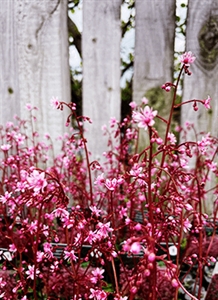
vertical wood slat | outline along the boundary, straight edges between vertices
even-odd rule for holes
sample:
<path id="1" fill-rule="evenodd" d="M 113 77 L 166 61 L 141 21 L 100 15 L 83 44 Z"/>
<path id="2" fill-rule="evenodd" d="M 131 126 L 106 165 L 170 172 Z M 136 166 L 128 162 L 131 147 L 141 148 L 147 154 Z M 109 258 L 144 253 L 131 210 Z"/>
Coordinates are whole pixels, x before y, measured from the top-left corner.
<path id="1" fill-rule="evenodd" d="M 186 47 L 187 51 L 192 51 L 196 57 L 194 64 L 189 68 L 193 75 L 184 77 L 183 101 L 186 101 L 190 99 L 206 99 L 209 94 L 212 99 L 211 104 L 212 110 L 210 111 L 206 110 L 204 106 L 199 104 L 198 107 L 198 111 L 194 111 L 189 105 L 182 106 L 181 117 L 181 124 L 183 128 L 186 122 L 192 123 L 197 133 L 204 132 L 210 132 L 213 136 L 217 137 L 218 133 L 217 123 L 218 121 L 218 86 L 217 81 L 218 77 L 218 2 L 215 0 L 190 0 L 188 8 L 187 28 L 186 37 Z M 213 196 L 212 194 L 207 196 L 206 208 L 208 214 L 213 213 Z M 187 135 L 187 140 L 196 141 L 196 134 L 192 129 Z M 216 184 L 216 179 L 211 175 L 212 180 L 207 187 L 208 190 Z M 200 135 L 197 139 L 201 140 Z"/>
<path id="2" fill-rule="evenodd" d="M 107 138 L 104 137 L 101 129 L 104 124 L 108 125 L 110 118 L 115 117 L 118 121 L 120 118 L 120 109 L 121 105 L 120 90 L 120 42 L 121 38 L 120 17 L 120 12 L 121 0 L 106 0 L 102 1 L 94 0 L 83 0 L 83 28 L 82 45 L 83 67 L 83 115 L 91 118 L 94 124 L 85 123 L 86 135 L 89 151 L 92 153 L 91 160 L 102 159 L 102 153 L 107 150 Z"/>
<path id="3" fill-rule="evenodd" d="M 173 77 L 173 60 L 174 48 L 175 26 L 175 0 L 163 0 L 161 1 L 157 0 L 149 1 L 151 0 L 138 1 L 136 0 L 135 6 L 136 10 L 135 33 L 135 50 L 134 69 L 133 92 L 133 100 L 139 104 L 141 99 L 150 88 L 158 88 L 167 81 L 172 81 Z"/>
<path id="4" fill-rule="evenodd" d="M 0 125 L 4 124 L 8 121 L 12 121 L 14 115 L 20 113 L 20 94 L 19 89 L 18 66 L 18 60 L 17 33 L 16 35 L 17 28 L 15 18 L 16 11 L 14 3 L 15 4 L 13 0 L 9 0 L 0 3 Z"/>
<path id="5" fill-rule="evenodd" d="M 67 14 L 67 0 L 42 1 L 38 0 L 33 1 L 29 0 L 10 0 L 8 1 L 2 1 L 0 7 L 1 31 L 0 35 L 1 45 L 1 50 L 0 59 L 1 63 L 0 72 L 1 83 L 0 96 L 1 116 L 0 123 L 3 124 L 7 121 L 12 121 L 14 112 L 22 118 L 26 118 L 28 113 L 24 108 L 26 103 L 30 103 L 40 109 L 37 115 L 38 120 L 34 127 L 42 137 L 48 131 L 53 140 L 56 153 L 58 149 L 58 143 L 54 140 L 66 131 L 65 123 L 68 111 L 62 112 L 51 109 L 50 100 L 52 96 L 57 96 L 62 100 L 70 103 L 70 83 L 69 70 L 68 47 Z"/>
<path id="6" fill-rule="evenodd" d="M 155 109 L 162 118 L 168 119 L 172 96 L 171 92 L 167 93 L 160 88 L 165 82 L 172 82 L 173 78 L 174 58 L 175 19 L 175 10 L 176 8 L 174 0 L 152 0 L 136 1 L 135 4 L 136 11 L 135 22 L 135 48 L 134 65 L 133 88 L 133 99 L 136 103 L 140 104 L 143 97 L 149 98 L 149 105 Z M 139 150 L 143 150 L 148 141 L 147 140 L 147 135 L 144 130 L 140 130 L 139 141 Z M 162 121 L 156 120 L 155 126 L 158 130 L 160 136 L 164 138 L 166 126 Z"/>
<path id="7" fill-rule="evenodd" d="M 218 2 L 213 0 L 190 0 L 188 8 L 187 30 L 186 39 L 186 47 L 187 51 L 192 51 L 196 57 L 194 64 L 190 68 L 192 75 L 190 76 L 185 76 L 184 80 L 183 101 L 191 99 L 206 99 L 209 94 L 212 99 L 211 105 L 212 107 L 212 113 L 206 110 L 204 106 L 198 104 L 198 110 L 197 112 L 192 109 L 188 109 L 191 107 L 183 106 L 182 109 L 181 120 L 183 126 L 187 120 L 188 121 L 195 124 L 197 132 L 210 132 L 217 137 L 218 131 L 217 127 L 218 115 L 218 86 L 217 82 L 218 70 Z M 189 132 L 188 139 L 192 139 L 196 137 L 193 132 Z M 211 25 L 208 23 L 211 19 Z"/>

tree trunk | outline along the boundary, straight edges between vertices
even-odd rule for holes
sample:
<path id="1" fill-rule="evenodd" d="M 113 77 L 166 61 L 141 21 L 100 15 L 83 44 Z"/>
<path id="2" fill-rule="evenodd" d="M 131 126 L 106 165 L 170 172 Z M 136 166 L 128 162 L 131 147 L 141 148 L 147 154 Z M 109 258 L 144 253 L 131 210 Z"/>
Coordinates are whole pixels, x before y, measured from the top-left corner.
<path id="1" fill-rule="evenodd" d="M 32 0 L 8 0 L 6 1 L 1 1 L 0 10 L 1 27 L 0 36 L 1 45 L 0 62 L 0 76 L 1 80 L 0 87 L 0 104 L 1 108 L 0 123 L 2 124 L 13 119 L 13 115 L 16 114 L 22 118 L 26 118 L 28 113 L 25 108 L 25 104 L 29 103 L 39 109 L 35 126 L 35 130 L 42 136 L 48 132 L 53 140 L 55 151 L 57 152 L 58 145 L 55 139 L 65 131 L 65 125 L 67 112 L 61 112 L 51 109 L 50 102 L 51 97 L 56 95 L 59 99 L 70 102 L 70 82 L 69 71 L 68 48 L 67 11 L 67 0 L 56 0 L 50 1 Z"/>
<path id="2" fill-rule="evenodd" d="M 136 6 L 135 39 L 135 53 L 134 66 L 133 89 L 133 100 L 137 103 L 141 103 L 142 97 L 147 97 L 149 100 L 149 105 L 158 110 L 158 114 L 164 118 L 168 118 L 171 97 L 171 93 L 167 93 L 160 88 L 166 82 L 173 81 L 174 49 L 175 25 L 175 0 L 152 0 L 154 1 L 145 0 L 143 1 L 136 1 L 135 6 Z M 163 123 L 158 124 L 158 129 L 162 135 L 166 129 Z"/>
<path id="3" fill-rule="evenodd" d="M 208 132 L 217 137 L 218 130 L 217 129 L 218 105 L 218 87 L 217 83 L 218 65 L 218 2 L 211 0 L 190 0 L 188 8 L 187 31 L 186 49 L 193 52 L 196 57 L 194 64 L 190 68 L 193 76 L 185 76 L 184 81 L 183 101 L 186 101 L 190 99 L 206 99 L 209 94 L 212 99 L 211 104 L 212 110 L 206 110 L 204 106 L 199 104 L 198 107 L 198 111 L 195 111 L 188 106 L 182 106 L 181 125 L 184 126 L 186 122 L 193 123 L 197 133 L 204 132 Z M 187 140 L 192 140 L 196 141 L 196 137 L 194 131 L 188 131 Z M 207 208 L 211 213 L 212 209 L 212 203 L 210 203 Z M 198 139 L 202 139 L 199 136 Z"/>
<path id="4" fill-rule="evenodd" d="M 102 159 L 102 153 L 108 149 L 107 144 L 107 138 L 102 133 L 102 127 L 105 123 L 108 126 L 110 118 L 115 117 L 118 121 L 120 118 L 120 57 L 120 42 L 121 38 L 120 17 L 120 12 L 121 0 L 106 0 L 102 1 L 96 0 L 83 0 L 83 26 L 82 45 L 83 67 L 83 114 L 88 117 L 94 122 L 91 125 L 85 122 L 86 136 L 88 143 L 88 149 L 92 152 L 91 160 Z"/>

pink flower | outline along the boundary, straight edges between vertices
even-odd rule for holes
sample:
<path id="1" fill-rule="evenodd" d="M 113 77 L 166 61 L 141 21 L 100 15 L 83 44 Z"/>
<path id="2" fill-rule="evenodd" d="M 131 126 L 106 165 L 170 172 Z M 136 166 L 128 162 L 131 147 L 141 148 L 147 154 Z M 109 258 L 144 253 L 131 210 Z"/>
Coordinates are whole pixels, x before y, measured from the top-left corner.
<path id="1" fill-rule="evenodd" d="M 97 236 L 95 237 L 99 240 L 103 238 L 107 238 L 109 233 L 110 232 L 114 231 L 112 230 L 114 229 L 110 228 L 110 222 L 104 223 L 106 224 L 99 222 L 96 227 L 100 230 L 97 231 Z"/>
<path id="2" fill-rule="evenodd" d="M 10 191 L 10 193 L 6 191 L 3 197 L 3 195 L 0 196 L 0 203 L 4 204 L 8 202 L 10 199 L 12 194 Z"/>
<path id="3" fill-rule="evenodd" d="M 157 139 L 156 137 L 156 143 L 159 145 L 163 144 L 163 142 L 162 138 L 158 137 Z"/>
<path id="4" fill-rule="evenodd" d="M 107 293 L 102 290 L 95 290 L 92 288 L 90 288 L 91 296 L 90 294 L 89 299 L 93 299 L 94 297 L 94 300 L 106 300 L 107 298 Z"/>
<path id="5" fill-rule="evenodd" d="M 115 178 L 111 180 L 110 179 L 106 179 L 105 184 L 106 188 L 109 190 L 114 191 L 117 184 L 117 179 Z"/>
<path id="6" fill-rule="evenodd" d="M 37 262 L 41 262 L 42 261 L 44 257 L 44 253 L 41 251 L 37 251 L 36 258 L 37 256 Z"/>
<path id="7" fill-rule="evenodd" d="M 188 219 L 186 219 L 183 224 L 183 229 L 185 233 L 191 229 L 192 225 Z"/>
<path id="8" fill-rule="evenodd" d="M 178 282 L 175 278 L 173 279 L 172 279 L 171 283 L 174 288 L 177 288 L 179 286 Z"/>
<path id="9" fill-rule="evenodd" d="M 130 246 L 130 250 L 129 251 L 134 254 L 139 254 L 140 250 L 141 250 L 141 246 L 139 242 L 135 242 Z"/>
<path id="10" fill-rule="evenodd" d="M 149 253 L 148 257 L 148 261 L 153 262 L 154 261 L 156 257 L 154 253 L 152 252 L 150 253 Z"/>
<path id="11" fill-rule="evenodd" d="M 145 105 L 148 104 L 148 99 L 145 97 L 144 96 L 141 100 L 141 102 L 145 104 Z"/>
<path id="12" fill-rule="evenodd" d="M 141 224 L 139 223 L 137 223 L 134 227 L 135 230 L 140 231 L 142 228 Z"/>
<path id="13" fill-rule="evenodd" d="M 117 123 L 118 122 L 115 117 L 111 117 L 110 122 L 110 127 L 113 128 Z"/>
<path id="14" fill-rule="evenodd" d="M 34 222 L 33 220 L 29 226 L 29 228 L 28 228 L 31 234 L 35 234 L 33 233 L 36 232 L 38 227 L 38 222 L 36 219 Z"/>
<path id="15" fill-rule="evenodd" d="M 169 132 L 167 138 L 167 140 L 171 143 L 169 144 L 175 145 L 177 141 L 175 135 L 174 134 Z"/>
<path id="16" fill-rule="evenodd" d="M 196 58 L 192 53 L 191 51 L 187 52 L 186 52 L 181 56 L 180 61 L 181 63 L 188 67 L 194 62 Z"/>
<path id="17" fill-rule="evenodd" d="M 119 215 L 122 220 L 123 217 L 127 217 L 127 208 L 120 206 L 122 207 L 118 207 Z"/>
<path id="18" fill-rule="evenodd" d="M 133 109 L 135 109 L 137 107 L 137 103 L 133 101 L 129 103 L 129 106 Z"/>
<path id="19" fill-rule="evenodd" d="M 145 128 L 143 129 L 147 130 L 148 126 L 153 126 L 155 124 L 154 119 L 154 118 L 157 114 L 157 110 L 153 111 L 151 110 L 153 109 L 148 106 L 145 106 L 144 109 L 141 109 L 140 112 L 133 111 L 133 121 L 137 123 L 139 128 Z"/>
<path id="20" fill-rule="evenodd" d="M 184 205 L 185 209 L 188 211 L 194 210 L 193 209 L 193 207 L 188 203 Z"/>
<path id="21" fill-rule="evenodd" d="M 59 109 L 60 107 L 60 102 L 57 97 L 52 97 L 50 101 L 51 102 L 51 106 L 55 109 Z"/>
<path id="22" fill-rule="evenodd" d="M 26 107 L 26 109 L 30 111 L 32 109 L 32 105 L 29 103 L 27 103 L 25 107 Z"/>
<path id="23" fill-rule="evenodd" d="M 93 272 L 92 270 L 92 274 L 95 276 L 90 278 L 91 282 L 95 284 L 102 279 L 103 279 L 103 275 L 101 274 L 103 274 L 105 270 L 103 269 L 101 269 L 97 267 Z"/>
<path id="24" fill-rule="evenodd" d="M 8 151 L 11 147 L 11 145 L 9 144 L 5 144 L 1 146 L 1 149 L 4 151 Z"/>
<path id="25" fill-rule="evenodd" d="M 208 98 L 204 100 L 204 105 L 206 109 L 210 109 L 211 107 L 210 108 L 210 103 L 211 99 L 209 95 L 208 94 Z"/>
<path id="26" fill-rule="evenodd" d="M 0 279 L 0 288 L 4 287 L 6 284 L 6 283 L 2 277 Z"/>
<path id="27" fill-rule="evenodd" d="M 94 183 L 96 185 L 100 186 L 105 183 L 104 174 L 103 172 L 102 174 L 97 177 Z"/>
<path id="28" fill-rule="evenodd" d="M 35 274 L 36 273 L 36 275 L 37 277 L 40 272 L 37 268 L 36 271 L 36 272 L 35 271 L 35 266 L 34 265 L 32 266 L 29 265 L 28 268 L 30 270 L 26 271 L 26 274 L 29 276 L 26 278 L 29 278 L 33 280 L 34 280 L 34 272 Z"/>
<path id="29" fill-rule="evenodd" d="M 20 133 L 19 133 L 15 135 L 14 136 L 15 139 L 18 144 L 19 145 L 20 145 L 24 144 L 25 136 Z"/>
<path id="30" fill-rule="evenodd" d="M 96 208 L 98 207 L 95 206 L 90 206 L 90 210 L 93 212 L 91 213 L 97 217 L 99 217 L 101 215 L 102 211 Z"/>
<path id="31" fill-rule="evenodd" d="M 197 142 L 199 151 L 201 152 L 201 154 L 205 155 L 207 151 L 207 149 L 211 144 L 211 140 L 210 133 L 207 133 L 206 135 L 202 137 L 202 140 Z"/>
<path id="32" fill-rule="evenodd" d="M 52 272 L 54 272 L 58 270 L 59 266 L 59 262 L 57 261 L 55 261 L 53 265 L 50 266 L 51 273 Z"/>
<path id="33" fill-rule="evenodd" d="M 53 258 L 53 256 L 52 247 L 50 243 L 46 242 L 45 244 L 44 242 L 43 248 L 47 258 Z"/>
<path id="34" fill-rule="evenodd" d="M 41 189 L 43 191 L 46 186 L 47 186 L 47 182 L 45 178 L 45 173 L 43 172 L 40 173 L 38 170 L 33 170 L 33 171 L 27 179 L 27 181 L 29 184 L 29 188 L 33 188 L 33 189 L 35 193 L 39 193 Z"/>
<path id="35" fill-rule="evenodd" d="M 68 251 L 65 250 L 64 253 L 65 254 L 64 259 L 69 260 L 71 260 L 76 261 L 78 258 L 75 254 L 74 250 Z"/>
<path id="36" fill-rule="evenodd" d="M 62 222 L 64 222 L 69 219 L 69 213 L 66 209 L 62 208 L 58 207 L 60 208 L 55 209 L 52 213 L 56 218 L 58 217 L 60 218 Z"/>
<path id="37" fill-rule="evenodd" d="M 9 251 L 13 253 L 17 251 L 17 249 L 15 245 L 14 244 L 10 244 L 9 247 Z"/>

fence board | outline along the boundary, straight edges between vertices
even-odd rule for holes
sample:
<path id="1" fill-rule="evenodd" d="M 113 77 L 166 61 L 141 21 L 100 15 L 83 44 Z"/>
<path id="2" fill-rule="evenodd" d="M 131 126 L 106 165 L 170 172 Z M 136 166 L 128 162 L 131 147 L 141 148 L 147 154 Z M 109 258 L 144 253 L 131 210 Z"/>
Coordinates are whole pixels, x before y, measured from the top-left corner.
<path id="1" fill-rule="evenodd" d="M 136 1 L 135 5 L 136 9 L 135 24 L 135 48 L 134 71 L 133 96 L 134 101 L 139 102 L 149 89 L 154 88 L 160 88 L 162 84 L 167 81 L 171 81 L 173 77 L 173 61 L 174 47 L 175 25 L 175 0 L 165 0 L 161 1 L 155 0 L 152 1 L 146 0 L 144 1 Z"/>
<path id="2" fill-rule="evenodd" d="M 189 69 L 193 72 L 192 76 L 185 76 L 184 80 L 183 101 L 191 99 L 206 99 L 209 94 L 213 100 L 211 103 L 213 112 L 205 110 L 204 106 L 200 105 L 199 104 L 197 112 L 184 106 L 183 106 L 181 115 L 182 125 L 187 121 L 194 123 L 198 133 L 202 131 L 210 132 L 216 136 L 218 132 L 217 128 L 218 108 L 218 87 L 217 83 L 218 67 L 218 2 L 211 0 L 189 0 L 187 27 L 187 34 L 186 47 L 187 51 L 192 51 L 195 55 L 197 57 L 194 64 Z M 193 140 L 194 136 L 194 133 L 190 131 L 188 138 Z"/>
<path id="3" fill-rule="evenodd" d="M 175 24 L 175 0 L 162 0 L 164 1 L 154 0 L 152 1 L 146 0 L 144 1 L 136 1 L 135 4 L 136 11 L 135 22 L 135 51 L 134 66 L 133 89 L 133 99 L 136 103 L 140 103 L 141 99 L 145 96 L 149 99 L 149 103 L 154 109 L 158 110 L 158 114 L 167 119 L 169 115 L 169 110 L 171 97 L 171 93 L 167 93 L 161 89 L 162 84 L 173 80 L 174 50 Z M 157 121 L 156 126 L 161 136 L 164 137 L 165 125 L 161 122 Z M 143 131 L 140 131 L 140 150 L 143 149 L 147 139 Z"/>
<path id="4" fill-rule="evenodd" d="M 0 124 L 13 120 L 14 112 L 22 118 L 26 117 L 25 103 L 30 103 L 40 109 L 40 114 L 38 114 L 38 121 L 35 128 L 42 136 L 48 131 L 53 139 L 65 132 L 66 113 L 62 113 L 51 109 L 50 100 L 53 95 L 58 97 L 66 102 L 70 102 L 70 85 L 68 51 L 67 12 L 67 0 L 43 1 L 38 0 L 34 1 L 28 0 L 11 0 L 7 1 L 1 1 L 0 10 L 1 29 L 0 34 L 1 47 L 0 60 L 1 64 L 0 71 L 1 84 L 0 93 Z M 54 141 L 54 145 L 56 149 L 58 144 Z"/>
<path id="5" fill-rule="evenodd" d="M 184 80 L 183 101 L 191 99 L 206 99 L 209 94 L 212 99 L 211 105 L 213 110 L 207 111 L 203 105 L 198 105 L 198 110 L 197 112 L 190 108 L 190 106 L 183 106 L 181 114 L 181 125 L 183 126 L 187 121 L 195 124 L 196 133 L 205 132 L 209 132 L 217 137 L 218 131 L 217 127 L 218 115 L 218 87 L 217 83 L 218 67 L 218 2 L 211 0 L 190 0 L 188 8 L 186 49 L 193 52 L 197 58 L 194 63 L 190 68 L 192 72 L 192 76 L 185 76 Z M 211 213 L 213 209 L 212 197 L 210 197 L 210 201 L 207 202 L 207 207 L 208 213 Z M 194 131 L 189 131 L 187 137 L 188 140 L 196 140 Z M 214 181 L 210 184 L 213 186 Z"/>
<path id="6" fill-rule="evenodd" d="M 92 160 L 99 159 L 101 155 L 107 148 L 107 139 L 103 137 L 101 127 L 109 122 L 110 118 L 115 117 L 118 121 L 120 118 L 120 44 L 121 37 L 120 18 L 120 10 L 121 0 L 107 0 L 103 1 L 93 0 L 83 0 L 83 34 L 82 39 L 83 73 L 83 114 L 91 118 L 93 122 L 92 126 L 86 123 L 86 137 L 88 141 L 88 147 L 92 154 Z"/>

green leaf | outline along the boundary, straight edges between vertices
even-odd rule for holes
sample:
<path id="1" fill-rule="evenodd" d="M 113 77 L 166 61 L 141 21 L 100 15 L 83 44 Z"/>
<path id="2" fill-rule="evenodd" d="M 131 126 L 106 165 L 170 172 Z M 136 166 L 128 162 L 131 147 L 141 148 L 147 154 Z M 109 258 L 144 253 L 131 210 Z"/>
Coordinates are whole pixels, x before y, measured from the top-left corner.
<path id="1" fill-rule="evenodd" d="M 80 266 L 83 268 L 87 268 L 89 265 L 89 261 L 87 262 L 80 263 L 82 264 Z"/>
<path id="2" fill-rule="evenodd" d="M 102 289 L 106 292 L 108 292 L 113 293 L 114 291 L 113 286 L 110 282 L 110 284 L 106 283 L 106 286 L 103 286 Z"/>

